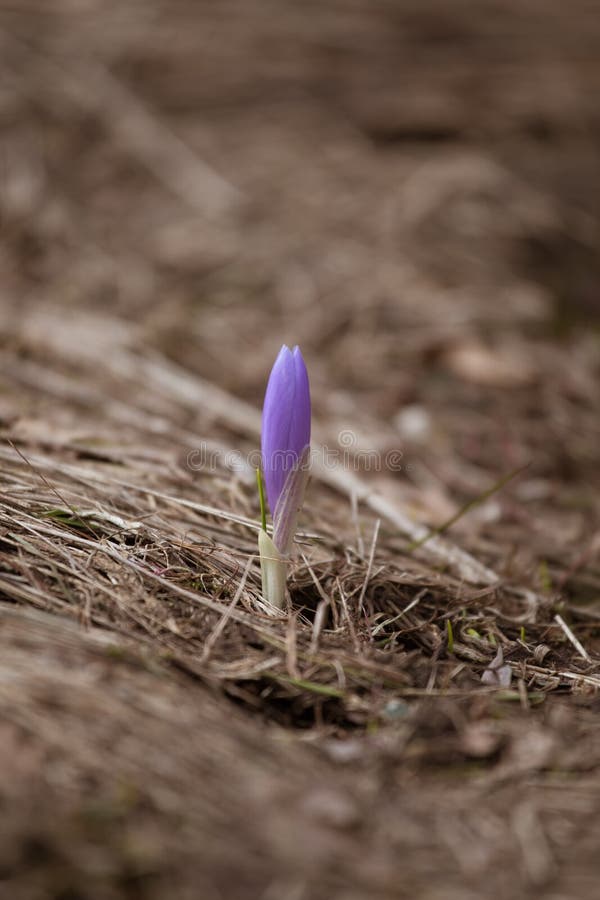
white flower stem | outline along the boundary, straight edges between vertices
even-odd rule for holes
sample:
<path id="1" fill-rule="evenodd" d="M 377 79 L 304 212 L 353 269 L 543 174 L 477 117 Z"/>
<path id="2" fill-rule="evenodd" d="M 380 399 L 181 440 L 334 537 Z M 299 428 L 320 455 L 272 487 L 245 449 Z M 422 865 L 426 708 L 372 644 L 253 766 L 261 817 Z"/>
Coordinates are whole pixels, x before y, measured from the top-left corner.
<path id="1" fill-rule="evenodd" d="M 262 528 L 259 532 L 258 541 L 261 568 L 263 597 L 267 604 L 278 610 L 283 609 L 285 601 L 286 571 L 287 557 L 282 555 L 266 532 Z"/>

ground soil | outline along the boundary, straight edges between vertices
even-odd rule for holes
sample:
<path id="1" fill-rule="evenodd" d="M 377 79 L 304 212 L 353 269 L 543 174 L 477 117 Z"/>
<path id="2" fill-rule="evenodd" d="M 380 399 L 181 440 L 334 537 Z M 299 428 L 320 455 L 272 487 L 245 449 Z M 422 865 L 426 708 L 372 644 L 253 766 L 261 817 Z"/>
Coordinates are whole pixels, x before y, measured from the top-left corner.
<path id="1" fill-rule="evenodd" d="M 12 900 L 367 900 L 590 899 L 598 897 L 597 822 L 600 815 L 600 529 L 599 506 L 600 15 L 592 2 L 442 2 L 241 0 L 0 0 L 0 897 Z M 315 459 L 290 570 L 288 608 L 276 618 L 262 609 L 255 537 L 259 512 L 252 465 L 259 442 L 260 406 L 270 366 L 282 342 L 301 344 L 313 386 Z"/>

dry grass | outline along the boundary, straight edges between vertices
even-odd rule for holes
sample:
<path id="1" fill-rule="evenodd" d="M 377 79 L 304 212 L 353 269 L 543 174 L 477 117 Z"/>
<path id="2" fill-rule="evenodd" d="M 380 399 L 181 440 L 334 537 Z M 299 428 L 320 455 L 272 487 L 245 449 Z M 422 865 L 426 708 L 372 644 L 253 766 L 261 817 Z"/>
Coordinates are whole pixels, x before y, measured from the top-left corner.
<path id="1" fill-rule="evenodd" d="M 168 461 L 148 460 L 143 443 L 132 436 L 122 457 L 115 443 L 102 465 L 103 450 L 89 450 L 81 443 L 72 447 L 73 461 L 11 444 L 2 451 L 4 487 L 1 516 L 3 532 L 3 589 L 6 599 L 20 600 L 45 611 L 67 612 L 83 624 L 102 626 L 146 644 L 180 667 L 222 682 L 235 695 L 244 694 L 252 705 L 274 704 L 287 724 L 312 724 L 311 712 L 338 726 L 376 721 L 392 698 L 481 693 L 480 674 L 502 644 L 516 683 L 521 679 L 530 691 L 600 686 L 598 664 L 565 641 L 565 624 L 554 625 L 558 600 L 536 594 L 525 586 L 496 584 L 479 589 L 413 558 L 409 552 L 390 551 L 376 521 L 370 548 L 360 553 L 354 542 L 318 528 L 318 483 L 313 484 L 308 504 L 309 534 L 299 538 L 302 555 L 291 572 L 289 612 L 277 622 L 260 612 L 260 576 L 255 544 L 257 519 L 236 515 L 232 506 L 251 511 L 256 506 L 252 487 L 238 482 L 225 471 L 204 474 L 211 506 L 189 499 L 199 492 L 185 470 L 174 471 L 165 486 Z M 202 661 L 207 640 L 211 657 Z M 448 621 L 451 625 L 452 645 L 448 645 Z"/>

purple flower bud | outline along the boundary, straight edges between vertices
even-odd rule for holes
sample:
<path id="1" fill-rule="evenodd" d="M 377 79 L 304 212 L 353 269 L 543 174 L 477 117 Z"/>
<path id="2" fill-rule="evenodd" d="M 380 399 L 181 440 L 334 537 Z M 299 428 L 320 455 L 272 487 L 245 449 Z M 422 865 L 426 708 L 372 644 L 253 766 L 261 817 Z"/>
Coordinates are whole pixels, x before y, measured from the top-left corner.
<path id="1" fill-rule="evenodd" d="M 281 349 L 271 371 L 264 400 L 262 420 L 262 457 L 263 473 L 269 507 L 273 516 L 288 476 L 301 463 L 303 452 L 310 442 L 311 416 L 310 394 L 307 370 L 299 348 L 295 346 L 291 351 L 285 344 Z"/>

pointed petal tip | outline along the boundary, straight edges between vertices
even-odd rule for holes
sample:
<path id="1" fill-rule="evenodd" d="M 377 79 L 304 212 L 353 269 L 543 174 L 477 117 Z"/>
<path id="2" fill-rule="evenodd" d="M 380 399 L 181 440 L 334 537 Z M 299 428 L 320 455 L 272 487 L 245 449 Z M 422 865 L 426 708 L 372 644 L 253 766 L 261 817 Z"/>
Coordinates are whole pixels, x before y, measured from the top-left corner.
<path id="1" fill-rule="evenodd" d="M 289 347 L 285 344 L 283 344 L 280 349 L 275 360 L 273 368 L 285 358 L 292 355 L 292 352 Z"/>

